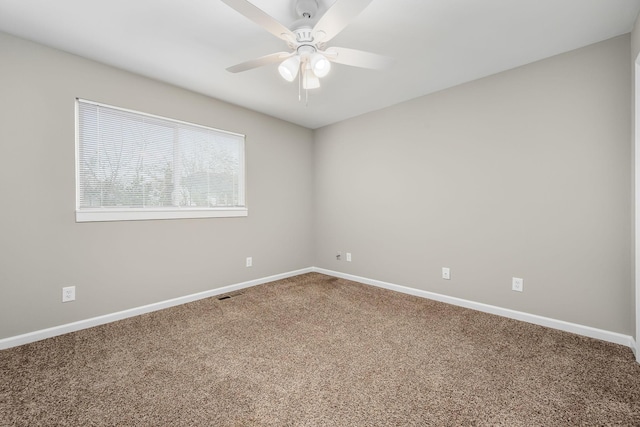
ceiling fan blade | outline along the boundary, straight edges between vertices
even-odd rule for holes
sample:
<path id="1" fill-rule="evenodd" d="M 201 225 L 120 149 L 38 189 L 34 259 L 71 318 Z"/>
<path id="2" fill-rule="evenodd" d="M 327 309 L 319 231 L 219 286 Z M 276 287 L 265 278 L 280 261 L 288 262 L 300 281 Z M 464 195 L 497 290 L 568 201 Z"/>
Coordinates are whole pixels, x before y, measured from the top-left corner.
<path id="1" fill-rule="evenodd" d="M 279 52 L 260 57 L 252 60 L 246 61 L 236 65 L 227 68 L 226 70 L 232 73 L 236 73 L 245 71 L 274 63 L 283 61 L 294 54 L 289 52 Z"/>
<path id="2" fill-rule="evenodd" d="M 375 69 L 383 69 L 389 67 L 392 63 L 394 59 L 384 56 L 359 50 L 337 47 L 331 47 L 320 53 L 325 55 L 327 59 L 333 62 L 346 65 L 364 68 Z"/>
<path id="3" fill-rule="evenodd" d="M 312 36 L 319 42 L 326 42 L 334 37 L 341 31 L 361 12 L 367 7 L 372 0 L 337 0 L 318 21 L 314 27 Z"/>
<path id="4" fill-rule="evenodd" d="M 286 41 L 289 42 L 296 39 L 295 35 L 285 26 L 247 0 L 221 0 L 226 4 L 238 12 L 259 25 L 277 37 Z"/>

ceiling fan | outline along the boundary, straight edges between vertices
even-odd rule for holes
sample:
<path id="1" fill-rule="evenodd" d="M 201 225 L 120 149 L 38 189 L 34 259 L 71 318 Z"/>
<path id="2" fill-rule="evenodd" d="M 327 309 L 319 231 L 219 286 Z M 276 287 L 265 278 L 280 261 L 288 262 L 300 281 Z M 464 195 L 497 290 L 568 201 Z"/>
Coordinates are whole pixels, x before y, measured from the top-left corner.
<path id="1" fill-rule="evenodd" d="M 318 16 L 318 0 L 296 0 L 295 10 L 299 17 L 289 28 L 282 24 L 247 0 L 221 0 L 225 3 L 269 32 L 287 43 L 290 51 L 270 54 L 229 67 L 227 71 L 236 73 L 279 62 L 278 71 L 285 80 L 292 82 L 300 75 L 300 86 L 306 90 L 318 88 L 320 84 L 319 79 L 327 75 L 333 63 L 372 69 L 380 69 L 390 65 L 390 58 L 376 54 L 353 49 L 338 47 L 327 47 L 326 44 L 349 24 L 372 0 L 337 0 L 323 15 Z"/>

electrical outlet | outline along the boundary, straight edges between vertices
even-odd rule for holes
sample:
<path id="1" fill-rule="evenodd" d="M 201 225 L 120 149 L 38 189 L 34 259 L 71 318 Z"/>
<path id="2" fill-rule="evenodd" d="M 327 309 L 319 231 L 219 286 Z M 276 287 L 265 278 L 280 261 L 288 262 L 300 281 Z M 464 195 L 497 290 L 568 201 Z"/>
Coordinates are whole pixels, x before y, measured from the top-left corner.
<path id="1" fill-rule="evenodd" d="M 70 286 L 68 287 L 63 287 L 62 290 L 62 302 L 70 302 L 75 300 L 75 286 Z"/>
<path id="2" fill-rule="evenodd" d="M 252 257 L 247 257 L 246 260 L 246 267 L 252 267 Z"/>
<path id="3" fill-rule="evenodd" d="M 512 290 L 514 291 L 523 292 L 523 284 L 524 280 L 521 278 L 512 277 Z"/>
<path id="4" fill-rule="evenodd" d="M 352 260 L 352 258 L 351 253 L 347 252 L 346 255 L 346 260 L 347 262 L 351 262 Z"/>
<path id="5" fill-rule="evenodd" d="M 442 279 L 449 280 L 450 280 L 451 276 L 450 275 L 450 268 L 444 267 L 442 269 Z"/>
<path id="6" fill-rule="evenodd" d="M 338 251 L 336 255 L 336 259 L 337 261 L 341 261 L 342 259 L 342 252 Z"/>

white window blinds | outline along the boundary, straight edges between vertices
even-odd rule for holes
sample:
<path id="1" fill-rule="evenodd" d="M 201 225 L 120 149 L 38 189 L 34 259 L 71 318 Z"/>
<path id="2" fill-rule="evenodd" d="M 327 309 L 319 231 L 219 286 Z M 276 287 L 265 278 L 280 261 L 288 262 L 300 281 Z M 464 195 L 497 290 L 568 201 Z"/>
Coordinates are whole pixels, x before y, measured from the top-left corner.
<path id="1" fill-rule="evenodd" d="M 197 125 L 82 100 L 77 100 L 77 217 L 79 221 L 230 216 L 246 216 L 244 194 L 244 136 Z"/>

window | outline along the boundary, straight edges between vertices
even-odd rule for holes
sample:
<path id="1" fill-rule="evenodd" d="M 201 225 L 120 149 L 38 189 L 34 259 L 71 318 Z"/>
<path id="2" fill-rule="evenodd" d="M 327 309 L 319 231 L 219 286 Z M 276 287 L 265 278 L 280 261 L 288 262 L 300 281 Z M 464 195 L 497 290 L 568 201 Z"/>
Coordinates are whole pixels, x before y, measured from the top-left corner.
<path id="1" fill-rule="evenodd" d="M 76 163 L 76 221 L 102 221 L 246 216 L 244 189 L 244 136 L 206 127 L 78 99 L 76 103 L 77 148 Z"/>

